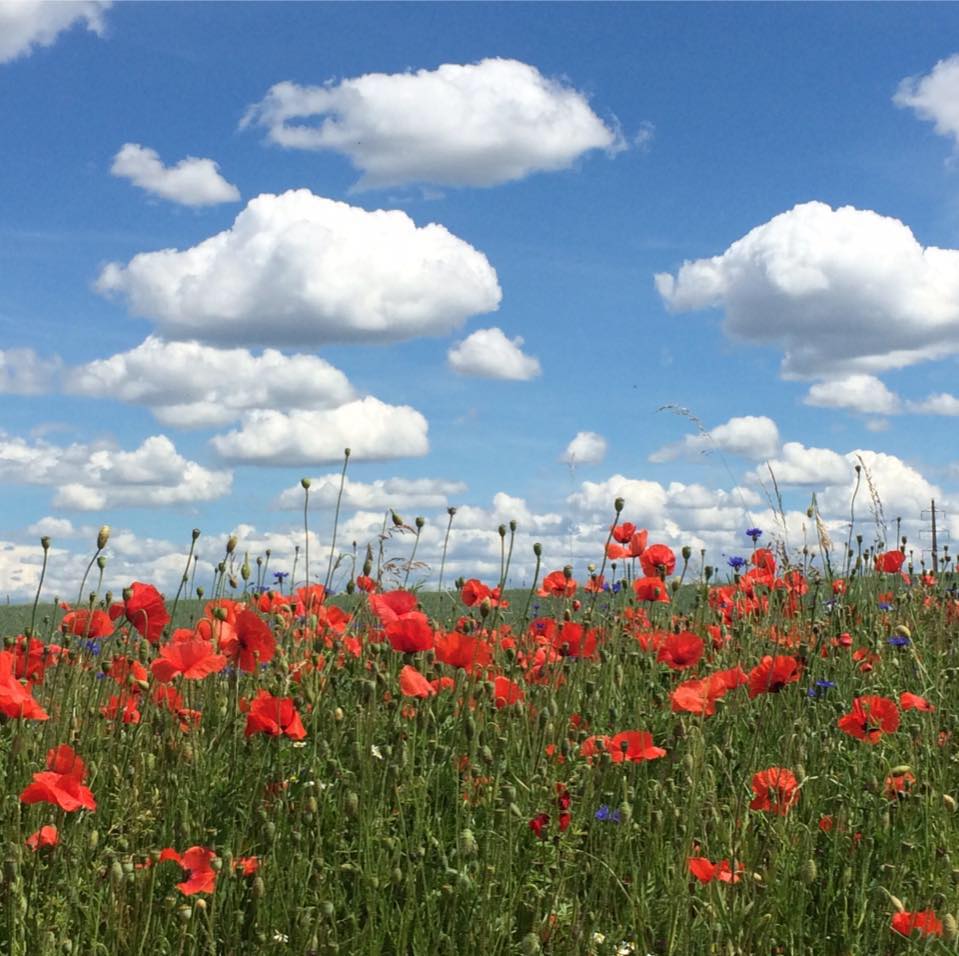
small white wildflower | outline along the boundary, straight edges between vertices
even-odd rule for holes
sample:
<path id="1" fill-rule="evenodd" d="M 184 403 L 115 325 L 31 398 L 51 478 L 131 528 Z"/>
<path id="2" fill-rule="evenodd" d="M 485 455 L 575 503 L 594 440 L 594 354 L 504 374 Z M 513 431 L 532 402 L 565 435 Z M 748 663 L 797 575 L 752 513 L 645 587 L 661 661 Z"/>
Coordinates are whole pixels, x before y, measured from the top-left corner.
<path id="1" fill-rule="evenodd" d="M 599 932 L 594 932 L 592 935 L 592 942 L 596 945 L 602 945 L 606 940 L 606 935 Z"/>
<path id="2" fill-rule="evenodd" d="M 296 749 L 301 749 L 307 746 L 307 741 L 295 741 L 291 746 Z"/>
<path id="3" fill-rule="evenodd" d="M 284 944 L 289 942 L 289 937 L 285 934 L 278 931 L 274 931 L 272 938 L 274 942 L 280 943 L 284 943 Z"/>
<path id="4" fill-rule="evenodd" d="M 381 760 L 383 759 L 383 757 L 379 747 L 375 744 L 371 746 L 371 753 L 374 758 Z"/>

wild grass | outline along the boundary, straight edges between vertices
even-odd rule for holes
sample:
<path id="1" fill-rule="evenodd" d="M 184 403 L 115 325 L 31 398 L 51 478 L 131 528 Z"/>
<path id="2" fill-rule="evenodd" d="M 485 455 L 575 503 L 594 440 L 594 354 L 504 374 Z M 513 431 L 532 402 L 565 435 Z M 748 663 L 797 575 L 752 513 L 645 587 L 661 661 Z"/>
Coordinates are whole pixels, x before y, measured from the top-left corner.
<path id="1" fill-rule="evenodd" d="M 876 573 L 866 561 L 835 590 L 829 578 L 790 578 L 782 565 L 768 584 L 703 577 L 685 585 L 674 603 L 638 602 L 631 588 L 551 597 L 511 592 L 509 609 L 488 598 L 468 607 L 454 594 L 415 594 L 435 637 L 457 631 L 490 645 L 491 662 L 468 669 L 443 663 L 438 648 L 402 653 L 363 591 L 320 602 L 306 592 L 272 600 L 222 586 L 221 610 L 180 599 L 176 618 L 153 643 L 120 616 L 107 637 L 62 633 L 64 608 L 3 608 L 0 624 L 8 655 L 26 647 L 25 633 L 63 650 L 30 685 L 48 720 L 7 717 L 0 728 L 0 825 L 3 835 L 0 952 L 8 956 L 277 953 L 460 954 L 863 954 L 955 951 L 959 841 L 957 598 L 953 579 Z M 178 715 L 156 700 L 152 664 L 176 627 L 192 628 L 205 617 L 214 645 L 224 648 L 223 618 L 256 601 L 277 643 L 276 655 L 247 673 L 232 666 L 198 680 L 174 679 L 183 701 Z M 767 655 L 792 658 L 801 678 L 752 697 L 742 685 L 717 698 L 714 716 L 675 711 L 670 696 L 683 681 L 738 667 L 749 673 Z M 84 761 L 96 809 L 67 811 L 47 802 L 23 803 L 20 796 L 59 744 L 69 744 Z M 902 691 L 923 696 L 935 711 L 902 710 L 899 728 L 871 744 L 844 733 L 836 724 L 859 696 L 878 695 L 899 702 Z M 305 737 L 246 735 L 250 703 L 260 690 L 290 701 L 302 720 Z M 796 778 L 799 796 L 782 815 L 751 808 L 753 775 L 769 768 L 788 768 Z M 213 891 L 187 894 L 176 887 L 188 876 L 177 862 L 158 860 L 162 849 L 212 851 Z M 703 658 L 680 672 L 658 659 L 657 647 L 673 632 L 693 632 L 706 642 Z M 666 755 L 633 761 L 590 740 L 644 730 Z M 902 937 L 890 924 L 897 910 L 935 912 L 941 935 Z M 728 860 L 737 882 L 698 882 L 688 860 Z M 406 667 L 450 685 L 424 697 L 404 696 L 400 676 Z M 27 837 L 52 823 L 59 831 L 58 844 L 33 851 Z M 593 632 L 597 647 L 570 647 L 567 621 Z M 133 701 L 139 720 L 127 723 L 107 705 L 114 696 Z M 116 679 L 121 657 L 142 663 L 148 677 Z M 732 602 L 749 597 L 757 606 L 723 612 L 721 584 Z M 508 703 L 496 678 L 513 680 L 523 698 Z M 85 609 L 108 609 L 97 594 Z"/>

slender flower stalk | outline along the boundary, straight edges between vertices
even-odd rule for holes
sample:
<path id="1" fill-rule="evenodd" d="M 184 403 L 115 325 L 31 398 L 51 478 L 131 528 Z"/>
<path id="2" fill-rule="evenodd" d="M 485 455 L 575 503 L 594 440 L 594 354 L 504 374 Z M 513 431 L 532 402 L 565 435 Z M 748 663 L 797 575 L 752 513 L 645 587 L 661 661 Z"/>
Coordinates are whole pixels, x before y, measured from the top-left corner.
<path id="1" fill-rule="evenodd" d="M 452 523 L 457 510 L 456 508 L 452 506 L 448 508 L 448 514 L 449 518 L 443 545 L 440 569 L 438 587 L 438 591 L 442 592 L 443 588 L 443 581 L 447 552 L 448 544 L 451 532 Z"/>
<path id="2" fill-rule="evenodd" d="M 351 452 L 350 447 L 344 450 L 344 459 L 334 516 L 334 520 L 331 538 L 331 544 L 328 568 L 325 584 L 327 592 L 330 588 L 333 574 L 336 539 L 342 496 L 344 490 L 347 468 Z"/>

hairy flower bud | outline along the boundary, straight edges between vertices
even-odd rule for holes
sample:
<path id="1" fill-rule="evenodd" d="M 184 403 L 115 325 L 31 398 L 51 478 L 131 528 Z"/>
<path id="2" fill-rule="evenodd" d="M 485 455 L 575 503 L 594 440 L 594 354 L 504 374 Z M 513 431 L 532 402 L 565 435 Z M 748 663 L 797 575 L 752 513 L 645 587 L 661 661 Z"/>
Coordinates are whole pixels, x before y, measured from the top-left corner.
<path id="1" fill-rule="evenodd" d="M 107 544 L 110 536 L 111 530 L 109 525 L 103 525 L 99 530 L 97 538 L 97 549 L 102 550 Z"/>

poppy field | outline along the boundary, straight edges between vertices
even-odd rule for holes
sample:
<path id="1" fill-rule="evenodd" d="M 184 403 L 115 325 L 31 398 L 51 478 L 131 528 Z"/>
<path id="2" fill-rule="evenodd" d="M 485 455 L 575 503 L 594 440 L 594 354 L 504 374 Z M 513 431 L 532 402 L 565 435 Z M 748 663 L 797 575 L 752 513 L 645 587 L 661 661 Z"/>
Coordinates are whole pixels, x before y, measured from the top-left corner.
<path id="1" fill-rule="evenodd" d="M 4 631 L 0 660 L 0 826 L 3 838 L 0 952 L 7 956 L 278 953 L 405 954 L 879 954 L 955 952 L 959 935 L 957 656 L 959 597 L 948 558 L 934 575 L 904 539 L 895 547 L 853 539 L 838 567 L 783 553 L 755 527 L 744 531 L 742 553 L 714 568 L 706 555 L 675 552 L 632 525 L 619 498 L 592 566 L 552 568 L 536 545 L 536 577 L 529 591 L 505 590 L 508 565 L 498 581 L 460 580 L 443 592 L 391 582 L 369 557 L 356 576 L 335 584 L 253 574 L 230 540 L 210 591 L 164 596 L 148 582 L 133 582 L 118 596 L 91 591 L 76 603 L 17 610 L 30 624 Z M 102 529 L 94 559 L 108 542 Z"/>

